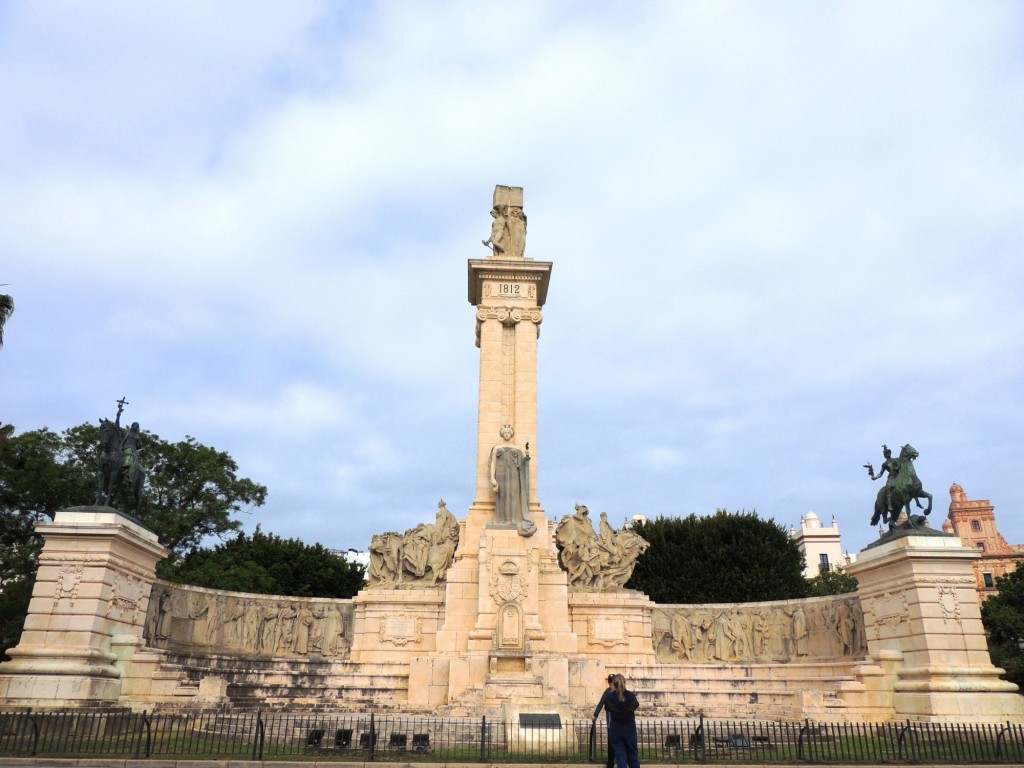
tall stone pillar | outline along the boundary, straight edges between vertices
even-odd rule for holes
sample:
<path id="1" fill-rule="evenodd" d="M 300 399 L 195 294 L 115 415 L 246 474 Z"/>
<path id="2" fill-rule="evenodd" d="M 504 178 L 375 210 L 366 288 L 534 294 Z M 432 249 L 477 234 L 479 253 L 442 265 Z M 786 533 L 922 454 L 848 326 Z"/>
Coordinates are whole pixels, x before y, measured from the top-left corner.
<path id="1" fill-rule="evenodd" d="M 476 307 L 476 334 L 480 355 L 477 452 L 475 494 L 470 519 L 490 522 L 494 514 L 495 493 L 492 489 L 489 466 L 492 447 L 502 442 L 501 429 L 508 424 L 514 431 L 512 442 L 530 453 L 530 510 L 538 519 L 543 516 L 538 493 L 538 465 L 539 451 L 537 408 L 537 348 L 542 317 L 541 308 L 545 304 L 552 263 L 536 262 L 522 255 L 524 243 L 519 241 L 505 251 L 496 247 L 490 258 L 468 261 L 469 302 Z M 522 188 L 499 187 L 495 190 L 494 211 L 515 221 L 522 221 L 523 236 L 525 232 L 525 217 L 522 213 Z"/>
<path id="2" fill-rule="evenodd" d="M 525 227 L 521 188 L 500 186 L 495 189 L 490 258 L 468 261 L 469 301 L 475 307 L 476 332 L 480 355 L 478 430 L 474 501 L 463 524 L 456 561 L 447 573 L 445 621 L 437 637 L 437 655 L 413 666 L 413 678 L 424 682 L 422 687 L 410 684 L 410 698 L 431 706 L 449 704 L 454 712 L 513 706 L 519 712 L 538 706 L 549 712 L 568 707 L 569 657 L 577 653 L 577 638 L 569 620 L 566 576 L 557 563 L 552 541 L 552 529 L 538 498 L 538 460 L 541 454 L 537 413 L 537 348 L 540 324 L 552 265 L 524 257 Z M 496 445 L 518 449 L 520 473 L 528 474 L 528 495 L 524 493 L 530 525 L 522 526 L 508 518 L 504 503 L 499 511 L 491 473 L 492 452 Z"/>
<path id="3" fill-rule="evenodd" d="M 1002 671 L 991 665 L 972 568 L 977 552 L 962 545 L 960 539 L 949 536 L 908 536 L 862 551 L 846 571 L 858 579 L 870 658 L 895 671 L 893 702 L 896 719 L 961 722 L 999 722 L 1024 716 L 1024 700 L 1016 692 L 1017 686 L 998 678 Z"/>
<path id="4" fill-rule="evenodd" d="M 36 582 L 19 645 L 7 651 L 12 660 L 0 665 L 0 705 L 63 707 L 116 704 L 121 691 L 120 672 L 110 645 L 113 637 L 141 639 L 157 562 L 169 552 L 159 544 L 155 534 L 108 507 L 88 506 L 58 511 L 53 522 L 38 523 L 36 529 L 44 538 Z"/>

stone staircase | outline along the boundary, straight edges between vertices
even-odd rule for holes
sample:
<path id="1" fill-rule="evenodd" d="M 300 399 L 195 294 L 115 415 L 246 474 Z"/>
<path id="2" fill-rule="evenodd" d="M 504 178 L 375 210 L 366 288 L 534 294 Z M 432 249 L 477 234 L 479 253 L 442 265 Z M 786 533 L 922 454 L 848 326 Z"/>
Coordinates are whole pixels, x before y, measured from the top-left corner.
<path id="1" fill-rule="evenodd" d="M 768 664 L 726 665 L 681 664 L 677 665 L 629 665 L 611 670 L 623 673 L 629 686 L 640 698 L 644 717 L 696 717 L 783 720 L 813 719 L 842 720 L 860 713 L 852 711 L 843 697 L 844 691 L 859 690 L 852 663 L 825 662 L 779 665 Z"/>

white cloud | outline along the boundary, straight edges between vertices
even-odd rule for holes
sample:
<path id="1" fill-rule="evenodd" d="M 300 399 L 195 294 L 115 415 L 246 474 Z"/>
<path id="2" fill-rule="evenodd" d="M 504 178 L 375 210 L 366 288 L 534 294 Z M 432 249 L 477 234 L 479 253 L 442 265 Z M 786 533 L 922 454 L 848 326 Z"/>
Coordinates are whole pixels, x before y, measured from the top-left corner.
<path id="1" fill-rule="evenodd" d="M 657 3 L 636 8 L 600 3 L 523 3 L 508 7 L 448 2 L 195 6 L 8 4 L 0 18 L 0 137 L 1 275 L 19 303 L 9 327 L 0 396 L 18 427 L 65 426 L 96 417 L 127 391 L 143 425 L 170 439 L 189 434 L 234 454 L 245 473 L 270 486 L 269 508 L 254 515 L 269 530 L 308 537 L 352 536 L 331 544 L 363 546 L 377 525 L 401 530 L 427 517 L 440 494 L 454 511 L 473 501 L 477 362 L 464 259 L 481 258 L 493 183 L 523 184 L 530 223 L 527 256 L 555 263 L 540 344 L 542 500 L 553 517 L 581 501 L 618 516 L 752 507 L 791 523 L 808 509 L 839 516 L 850 549 L 867 542 L 865 510 L 874 494 L 858 469 L 881 442 L 912 442 L 922 451 L 918 472 L 939 498 L 952 480 L 995 502 L 1008 539 L 1024 542 L 1024 529 L 1009 513 L 1024 495 L 1015 467 L 1021 452 L 1020 254 L 1024 240 L 1022 68 L 1013 35 L 1022 14 L 1014 5 Z"/>

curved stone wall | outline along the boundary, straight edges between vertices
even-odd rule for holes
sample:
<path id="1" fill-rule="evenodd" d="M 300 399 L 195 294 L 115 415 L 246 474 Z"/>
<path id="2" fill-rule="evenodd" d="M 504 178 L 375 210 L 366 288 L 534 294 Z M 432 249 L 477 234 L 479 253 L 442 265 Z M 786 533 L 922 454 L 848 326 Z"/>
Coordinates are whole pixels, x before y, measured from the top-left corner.
<path id="1" fill-rule="evenodd" d="M 658 663 L 672 663 L 799 662 L 862 658 L 867 650 L 864 620 L 859 598 L 851 594 L 808 599 L 757 603 L 685 605 L 657 605 L 652 616 L 654 649 Z"/>
<path id="2" fill-rule="evenodd" d="M 349 659 L 352 644 L 353 608 L 352 600 L 290 597 L 223 591 L 176 584 L 158 580 L 154 583 L 144 630 L 144 639 L 150 647 L 194 655 L 211 654 L 341 661 Z"/>

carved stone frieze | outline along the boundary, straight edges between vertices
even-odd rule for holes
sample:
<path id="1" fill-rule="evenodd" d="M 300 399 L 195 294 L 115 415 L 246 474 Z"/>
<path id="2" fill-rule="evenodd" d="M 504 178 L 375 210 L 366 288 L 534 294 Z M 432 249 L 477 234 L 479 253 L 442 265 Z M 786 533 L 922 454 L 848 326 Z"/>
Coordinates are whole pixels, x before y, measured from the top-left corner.
<path id="1" fill-rule="evenodd" d="M 110 567 L 132 575 L 141 579 L 152 578 L 152 573 L 131 562 L 119 557 L 103 554 L 78 553 L 74 554 L 58 554 L 48 553 L 44 551 L 40 556 L 40 565 L 75 564 L 81 564 L 88 566 Z"/>
<path id="2" fill-rule="evenodd" d="M 862 656 L 866 651 L 863 610 L 857 597 L 839 597 L 832 601 L 806 601 L 733 606 L 690 605 L 655 607 L 652 619 L 654 627 L 653 638 L 656 657 L 661 663 L 709 663 L 743 661 L 760 662 L 787 662 Z"/>
<path id="3" fill-rule="evenodd" d="M 351 645 L 352 601 L 331 601 L 307 598 L 288 598 L 214 591 L 156 582 L 151 593 L 143 636 L 151 646 L 185 652 L 201 650 L 225 655 L 262 656 L 293 658 L 347 659 Z"/>

